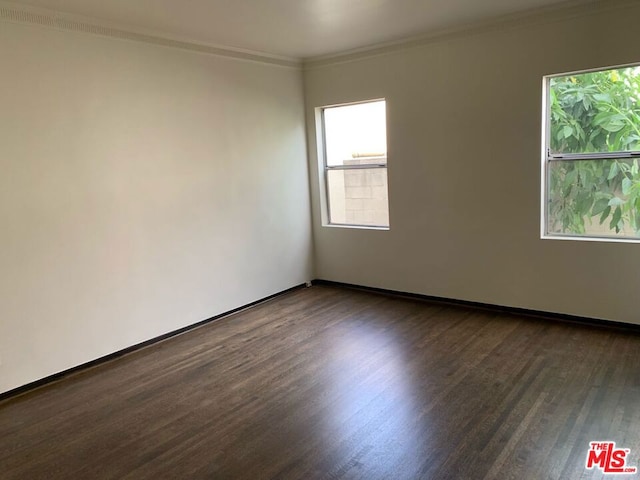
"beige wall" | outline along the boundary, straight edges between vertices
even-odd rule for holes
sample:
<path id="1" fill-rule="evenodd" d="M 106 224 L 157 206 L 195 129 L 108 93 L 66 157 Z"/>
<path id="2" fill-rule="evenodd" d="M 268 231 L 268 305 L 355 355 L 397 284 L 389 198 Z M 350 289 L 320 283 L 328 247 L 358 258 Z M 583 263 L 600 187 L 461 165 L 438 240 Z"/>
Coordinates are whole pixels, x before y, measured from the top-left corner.
<path id="1" fill-rule="evenodd" d="M 0 223 L 0 393 L 292 287 L 311 278 L 311 239 L 301 70 L 212 56 L 117 39 L 0 22 Z"/>
<path id="2" fill-rule="evenodd" d="M 638 244 L 604 243 L 540 239 L 540 177 L 541 97 L 542 75 L 640 61 L 636 29 L 640 5 L 613 1 L 602 4 L 614 9 L 607 11 L 574 10 L 564 17 L 554 15 L 434 42 L 427 45 L 331 64 L 310 64 L 305 74 L 305 83 L 316 255 L 316 274 L 318 278 L 437 296 L 592 317 L 640 324 L 637 297 L 640 274 L 640 252 Z M 347 229 L 321 226 L 314 111 L 315 107 L 380 98 L 387 100 L 390 231 Z"/>
<path id="3" fill-rule="evenodd" d="M 272 294 L 314 277 L 425 294 L 639 323 L 636 304 L 640 257 L 634 244 L 539 240 L 539 217 L 541 77 L 546 74 L 639 61 L 635 31 L 640 5 L 603 13 L 583 12 L 456 38 L 335 65 L 309 68 L 305 75 L 316 273 L 312 271 L 310 224 L 301 72 L 293 69 L 212 56 L 117 39 L 4 22 L 0 24 L 0 167 L 0 393 Z M 383 97 L 387 99 L 389 161 L 390 231 L 321 227 L 314 107 Z"/>

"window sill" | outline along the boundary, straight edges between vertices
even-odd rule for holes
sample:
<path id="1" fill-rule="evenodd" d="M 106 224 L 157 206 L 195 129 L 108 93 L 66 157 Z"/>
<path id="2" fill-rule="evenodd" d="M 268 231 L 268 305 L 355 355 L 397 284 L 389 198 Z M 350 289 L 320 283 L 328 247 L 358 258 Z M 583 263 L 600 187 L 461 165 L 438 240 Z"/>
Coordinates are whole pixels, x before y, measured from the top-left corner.
<path id="1" fill-rule="evenodd" d="M 625 238 L 602 236 L 603 237 L 593 236 L 581 236 L 573 235 L 551 234 L 544 234 L 540 236 L 542 240 L 552 240 L 573 241 L 592 242 L 615 243 L 626 243 L 635 244 L 640 243 L 640 238 Z"/>
<path id="2" fill-rule="evenodd" d="M 341 224 L 332 224 L 324 224 L 321 226 L 326 227 L 342 229 L 351 229 L 366 230 L 389 231 L 391 227 L 385 226 L 373 226 L 363 225 Z"/>

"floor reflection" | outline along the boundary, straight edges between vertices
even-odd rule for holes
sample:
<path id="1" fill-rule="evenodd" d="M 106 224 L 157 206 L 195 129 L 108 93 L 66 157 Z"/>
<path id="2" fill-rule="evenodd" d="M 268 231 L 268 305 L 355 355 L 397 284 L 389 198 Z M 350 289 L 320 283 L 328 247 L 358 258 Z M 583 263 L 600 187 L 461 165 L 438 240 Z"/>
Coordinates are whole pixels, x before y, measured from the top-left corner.
<path id="1" fill-rule="evenodd" d="M 324 419 L 324 427 L 331 438 L 330 447 L 332 451 L 328 457 L 333 463 L 331 471 L 338 476 L 346 474 L 348 469 L 370 478 L 393 478 L 399 469 L 406 472 L 419 470 L 423 453 L 429 442 L 429 418 L 421 408 L 419 385 L 415 385 L 408 373 L 410 360 L 403 346 L 402 337 L 389 329 L 382 329 L 365 321 L 355 322 L 344 325 L 342 335 L 332 335 L 332 341 L 326 345 L 326 394 L 331 397 L 331 408 Z"/>

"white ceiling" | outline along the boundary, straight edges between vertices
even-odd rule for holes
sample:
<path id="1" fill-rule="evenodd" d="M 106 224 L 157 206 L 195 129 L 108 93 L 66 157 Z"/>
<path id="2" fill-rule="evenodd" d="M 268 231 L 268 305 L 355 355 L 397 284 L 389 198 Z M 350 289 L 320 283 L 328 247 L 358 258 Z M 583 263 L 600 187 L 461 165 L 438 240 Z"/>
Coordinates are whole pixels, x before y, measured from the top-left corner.
<path id="1" fill-rule="evenodd" d="M 213 45 L 237 48 L 295 58 L 309 58 L 336 53 L 490 19 L 494 17 L 566 2 L 563 0 L 13 0 L 12 3 L 34 6 L 141 28 L 172 36 Z M 588 4 L 593 0 L 581 0 Z"/>

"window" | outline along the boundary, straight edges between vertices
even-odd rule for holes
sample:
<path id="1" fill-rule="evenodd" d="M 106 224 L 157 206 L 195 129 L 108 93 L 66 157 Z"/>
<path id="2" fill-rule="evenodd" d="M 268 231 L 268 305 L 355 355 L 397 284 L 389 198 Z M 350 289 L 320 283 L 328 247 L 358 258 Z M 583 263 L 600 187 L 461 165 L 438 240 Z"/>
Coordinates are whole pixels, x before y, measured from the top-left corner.
<path id="1" fill-rule="evenodd" d="M 640 156 L 640 65 L 612 69 L 545 77 L 545 124 L 543 170 L 543 237 L 579 237 L 593 239 L 605 239 L 640 240 L 640 169 L 638 164 Z"/>
<path id="2" fill-rule="evenodd" d="M 331 225 L 340 225 L 389 228 L 387 172 L 386 117 L 386 105 L 384 99 L 361 103 L 320 108 L 323 137 L 323 155 L 324 185 L 326 189 L 326 218 Z"/>

